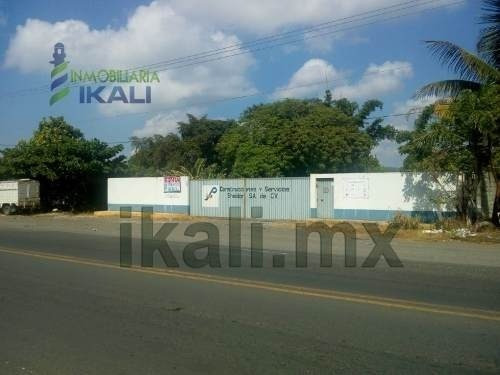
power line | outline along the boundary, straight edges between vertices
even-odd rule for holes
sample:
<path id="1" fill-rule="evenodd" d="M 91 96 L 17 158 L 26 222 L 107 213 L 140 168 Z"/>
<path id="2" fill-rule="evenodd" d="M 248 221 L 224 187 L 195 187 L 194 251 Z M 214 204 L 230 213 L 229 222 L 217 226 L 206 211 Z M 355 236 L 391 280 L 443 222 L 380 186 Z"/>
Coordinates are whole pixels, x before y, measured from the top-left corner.
<path id="1" fill-rule="evenodd" d="M 342 29 L 335 30 L 313 35 L 299 39 L 294 40 L 262 47 L 262 48 L 244 51 L 236 54 L 223 56 L 215 59 L 198 62 L 176 67 L 177 68 L 184 67 L 206 62 L 218 60 L 223 58 L 227 58 L 245 53 L 249 53 L 259 51 L 265 49 L 274 48 L 283 45 L 297 42 L 319 37 L 337 32 L 343 31 L 376 23 L 382 21 L 386 21 L 426 11 L 458 4 L 458 3 L 462 3 L 466 0 L 461 0 L 439 5 L 440 6 L 431 7 L 420 9 L 416 12 L 410 12 L 364 24 L 357 25 Z M 266 92 L 258 92 L 250 94 L 227 98 L 224 98 L 202 103 L 187 104 L 181 107 L 207 104 L 247 98 L 249 97 L 262 95 Z M 278 91 L 289 91 L 294 89 L 316 85 L 325 83 L 321 81 L 298 86 L 288 87 L 273 90 L 273 92 Z M 414 113 L 405 113 L 380 116 L 366 119 L 384 118 L 400 116 L 407 116 Z M 156 112 L 161 113 L 163 110 L 157 111 L 149 111 L 137 113 L 117 115 L 112 117 L 137 115 Z M 408 4 L 416 2 L 414 1 L 410 1 L 390 7 L 382 8 L 375 11 L 379 12 L 386 9 Z M 419 3 L 402 9 L 407 9 L 432 3 L 432 1 L 427 1 L 425 2 L 419 2 Z M 347 17 L 339 20 L 343 20 L 358 17 L 364 14 L 373 13 L 374 11 L 359 14 L 355 16 Z M 334 20 L 326 23 L 320 24 L 314 27 L 302 29 L 303 30 L 310 30 L 314 28 L 318 29 L 319 26 L 334 22 Z M 286 33 L 276 34 L 277 35 L 290 35 L 294 33 L 294 30 Z M 123 142 L 106 142 L 110 144 L 131 143 L 128 141 Z M 11 147 L 15 145 L 0 144 L 0 146 L 7 147 Z M 169 59 L 165 62 L 161 62 L 151 65 L 151 66 L 169 62 Z M 35 91 L 41 88 L 31 88 L 26 90 Z M 170 69 L 168 67 L 158 71 L 168 70 Z M 226 51 L 231 46 L 222 48 Z M 199 55 L 204 53 L 192 55 L 188 57 Z M 371 16 L 367 18 L 372 18 L 375 16 Z M 355 20 L 351 20 L 350 22 L 355 22 Z M 177 59 L 186 59 L 187 57 Z M 170 108 L 171 111 L 176 108 Z M 396 10 L 401 12 L 401 9 Z M 84 119 L 83 121 L 89 121 Z"/>
<path id="2" fill-rule="evenodd" d="M 381 118 L 386 118 L 406 116 L 416 115 L 421 114 L 426 107 L 427 106 L 418 106 L 413 108 L 409 111 L 404 113 L 397 113 L 386 115 L 374 116 L 368 117 L 364 120 L 375 120 Z M 125 141 L 102 141 L 102 142 L 110 145 L 121 144 L 128 144 L 133 142 L 131 140 L 127 140 Z M 17 145 L 9 144 L 0 144 L 0 147 L 14 147 Z"/>
<path id="3" fill-rule="evenodd" d="M 375 120 L 381 118 L 387 118 L 396 117 L 407 116 L 416 115 L 422 113 L 426 106 L 418 106 L 407 112 L 403 113 L 397 113 L 393 114 L 376 116 L 368 117 L 364 120 Z M 103 141 L 104 143 L 112 145 L 113 144 L 127 144 L 132 142 L 131 140 L 127 140 L 125 141 L 114 141 L 106 142 L 108 141 Z M 17 145 L 11 144 L 0 144 L 0 147 L 14 147 Z"/>
<path id="4" fill-rule="evenodd" d="M 316 86 L 320 86 L 325 84 L 325 80 L 320 80 L 297 85 L 289 86 L 263 91 L 261 90 L 253 93 L 242 95 L 223 98 L 204 101 L 191 103 L 175 107 L 170 107 L 168 111 L 183 109 L 187 107 L 202 106 L 230 101 L 237 100 L 241 100 L 253 97 L 268 95 L 277 92 L 284 92 Z M 146 111 L 131 113 L 125 113 L 108 116 L 107 115 L 76 119 L 77 122 L 89 123 L 99 120 L 113 118 L 135 116 L 150 114 L 159 114 L 165 112 L 164 108 L 158 110 Z M 394 72 L 407 69 L 405 67 L 379 70 L 372 72 L 364 72 L 363 77 L 385 73 Z M 374 117 L 369 117 L 366 119 L 386 118 L 410 115 L 414 113 L 410 112 L 404 113 L 378 116 Z M 343 78 L 330 80 L 327 83 L 344 82 Z M 128 140 L 123 142 L 105 142 L 109 144 L 115 144 L 130 143 Z M 278 100 L 288 98 L 287 95 L 274 98 Z M 3 147 L 13 147 L 16 145 L 0 144 Z"/>
<path id="5" fill-rule="evenodd" d="M 394 9 L 408 4 L 416 4 L 410 7 L 423 6 L 436 0 L 421 1 L 417 0 L 412 0 L 406 2 L 400 3 L 390 6 L 361 13 L 351 16 L 333 20 L 318 24 L 314 26 L 303 28 L 281 33 L 275 34 L 248 42 L 237 43 L 226 47 L 187 56 L 180 58 L 162 61 L 154 64 L 140 66 L 133 69 L 150 68 L 157 66 L 163 67 L 174 63 L 190 61 L 194 58 L 197 59 L 204 57 L 209 57 L 215 54 L 230 52 L 237 50 L 246 49 L 249 47 L 271 42 L 292 36 L 293 38 L 297 34 L 303 34 L 318 31 L 347 23 L 355 22 L 357 18 L 366 15 L 370 15 L 367 17 L 360 18 L 360 20 L 379 16 L 378 12 L 387 13 L 386 10 L 393 9 L 390 12 L 395 12 L 409 8 Z M 341 21 L 348 21 L 346 22 L 338 23 Z"/>
<path id="6" fill-rule="evenodd" d="M 198 61 L 189 62 L 186 64 L 175 66 L 168 66 L 164 68 L 156 70 L 158 72 L 169 70 L 184 68 L 209 62 L 218 61 L 232 57 L 265 50 L 291 44 L 299 43 L 305 41 L 337 33 L 371 25 L 376 24 L 381 22 L 385 22 L 424 12 L 427 11 L 450 6 L 465 2 L 465 0 L 459 0 L 432 7 L 423 8 L 416 11 L 399 14 L 395 16 L 378 19 L 373 21 L 352 26 L 324 32 L 302 37 L 302 38 L 295 39 L 269 45 L 265 45 L 262 47 L 243 50 L 233 54 L 219 56 L 209 59 Z M 397 10 L 398 11 L 424 5 L 432 4 L 436 0 L 428 0 L 428 1 Z M 384 12 L 387 13 L 395 13 L 395 11 L 390 12 Z M 355 21 L 344 22 L 347 23 L 351 23 Z M 374 18 L 372 16 L 364 18 Z"/>
<path id="7" fill-rule="evenodd" d="M 355 18 L 359 16 L 376 12 L 382 10 L 398 7 L 410 3 L 414 3 L 419 0 L 411 0 L 406 2 L 396 4 L 392 6 L 381 8 L 347 17 L 336 19 L 308 27 L 293 30 L 286 32 L 271 34 L 251 41 L 235 43 L 224 47 L 179 57 L 166 60 L 150 64 L 137 66 L 126 70 L 133 70 L 151 68 L 155 66 L 181 62 L 194 58 L 198 58 L 202 56 L 210 56 L 214 53 L 226 52 L 229 50 L 245 48 L 258 44 L 275 40 L 277 38 L 299 33 L 310 31 L 320 27 L 344 20 Z M 22 89 L 10 93 L 43 89 L 49 88 L 49 85 L 43 85 L 32 88 Z"/>
<path id="8" fill-rule="evenodd" d="M 380 22 L 384 22 L 427 11 L 463 3 L 465 0 L 454 1 L 445 3 L 432 7 L 423 8 L 413 12 L 409 12 L 386 18 L 378 19 L 370 22 L 311 35 L 307 35 L 307 33 L 319 31 L 341 25 L 357 22 L 387 14 L 395 13 L 413 8 L 420 7 L 435 3 L 435 0 L 427 0 L 425 1 L 413 0 L 391 6 L 370 11 L 347 17 L 326 22 L 307 28 L 272 35 L 249 42 L 234 44 L 226 47 L 178 58 L 163 61 L 148 65 L 144 65 L 133 69 L 153 67 L 158 67 L 157 72 L 188 67 L 205 63 L 212 62 L 254 52 L 259 52 L 264 50 L 301 42 L 312 39 L 336 33 L 374 24 Z M 49 91 L 47 85 L 19 90 L 12 93 L 24 93 L 28 95 L 34 93 L 41 93 Z M 302 38 L 290 40 L 286 40 L 286 38 L 293 37 L 299 32 L 305 34 Z M 265 46 L 255 48 L 241 49 L 262 44 Z M 279 43 L 265 45 L 265 43 L 273 42 L 283 40 L 285 40 Z M 80 84 L 69 85 L 72 87 L 79 86 Z M 237 53 L 229 54 L 226 53 L 238 51 Z M 4 93 L 0 97 L 7 95 L 8 93 Z M 367 14 L 369 16 L 360 17 Z M 339 23 L 341 20 L 346 22 Z"/>
<path id="9" fill-rule="evenodd" d="M 352 26 L 350 27 L 307 36 L 299 39 L 290 40 L 277 44 L 265 45 L 264 47 L 249 49 L 242 51 L 242 47 L 247 47 L 251 45 L 262 44 L 262 42 L 255 42 L 241 43 L 215 50 L 213 52 L 190 55 L 184 58 L 169 60 L 149 65 L 145 65 L 138 68 L 146 68 L 156 66 L 163 69 L 158 70 L 159 72 L 167 70 L 182 68 L 207 62 L 219 60 L 243 54 L 259 51 L 266 49 L 278 47 L 283 45 L 295 43 L 339 32 L 377 23 L 381 21 L 386 21 L 405 16 L 416 14 L 421 12 L 463 3 L 466 0 L 459 0 L 438 5 L 434 7 L 422 8 L 415 12 L 409 12 L 388 18 L 376 20 L 373 22 Z M 417 0 L 410 1 L 387 7 L 332 21 L 327 22 L 311 27 L 279 34 L 271 39 L 265 40 L 266 44 L 269 40 L 272 42 L 283 39 L 283 36 L 288 37 L 298 32 L 306 34 L 314 31 L 318 31 L 335 26 L 351 23 L 380 16 L 380 15 L 394 13 L 400 11 L 431 4 L 437 2 L 434 0 L 421 1 Z M 195 60 L 234 51 L 239 53 L 221 56 L 213 59 L 198 61 Z M 172 63 L 177 64 L 178 62 L 189 63 L 171 67 Z M 332 25 L 332 23 L 341 21 L 343 20 L 349 20 L 342 23 Z M 352 19 L 367 14 L 371 15 L 357 19 Z M 387 10 L 398 6 L 400 9 Z M 370 14 L 378 11 L 381 14 Z M 407 4 L 414 4 L 409 6 Z M 404 7 L 400 6 L 407 5 Z"/>
<path id="10" fill-rule="evenodd" d="M 421 107 L 415 107 L 411 110 L 409 112 L 403 113 L 398 113 L 387 115 L 382 115 L 378 116 L 368 117 L 364 120 L 375 120 L 381 118 L 386 118 L 397 117 L 406 116 L 417 115 L 423 112 L 423 110 L 427 107 L 423 106 L 419 106 Z M 110 144 L 127 144 L 132 143 L 131 139 L 126 141 L 105 142 L 105 143 Z"/>
<path id="11" fill-rule="evenodd" d="M 297 85 L 283 87 L 270 90 L 259 90 L 253 93 L 236 96 L 222 98 L 203 101 L 193 102 L 181 106 L 171 107 L 168 110 L 170 111 L 184 109 L 187 107 L 203 106 L 236 100 L 240 100 L 258 96 L 270 95 L 276 92 L 281 92 L 292 91 L 298 89 L 322 85 L 324 84 L 324 80 L 320 80 Z M 80 120 L 84 122 L 91 122 L 102 119 L 111 118 L 134 116 L 148 114 L 161 113 L 166 111 L 163 108 L 158 110 L 144 111 L 132 113 L 125 113 L 108 116 L 91 117 L 82 119 Z M 385 69 L 377 71 L 364 73 L 363 77 L 398 71 L 407 69 L 403 67 L 397 68 Z M 328 83 L 344 82 L 344 78 L 331 80 Z M 276 99 L 283 99 L 288 97 L 286 95 L 281 97 L 277 97 Z"/>

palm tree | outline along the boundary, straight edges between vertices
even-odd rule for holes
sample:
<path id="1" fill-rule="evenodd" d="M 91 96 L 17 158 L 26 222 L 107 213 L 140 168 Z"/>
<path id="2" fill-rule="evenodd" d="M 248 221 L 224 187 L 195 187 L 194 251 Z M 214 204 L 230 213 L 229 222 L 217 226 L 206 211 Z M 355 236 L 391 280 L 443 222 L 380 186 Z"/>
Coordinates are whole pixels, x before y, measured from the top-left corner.
<path id="1" fill-rule="evenodd" d="M 497 69 L 499 69 L 500 63 L 500 1 L 496 0 L 486 0 L 483 9 L 486 13 L 481 17 L 482 23 L 486 25 L 480 32 L 480 38 L 477 44 L 477 49 L 484 60 Z"/>
<path id="2" fill-rule="evenodd" d="M 432 96 L 449 98 L 437 102 L 436 108 L 442 107 L 443 102 L 452 100 L 465 90 L 478 91 L 485 86 L 500 84 L 500 0 L 484 0 L 482 9 L 485 13 L 481 18 L 481 23 L 485 25 L 482 29 L 476 46 L 477 54 L 472 53 L 457 45 L 447 41 L 425 41 L 431 51 L 443 65 L 447 65 L 450 70 L 457 74 L 458 78 L 429 83 L 416 92 L 415 97 L 420 98 Z M 480 160 L 484 157 L 478 154 L 477 159 L 478 169 L 475 171 L 481 182 L 481 191 L 485 192 L 485 181 L 483 165 L 489 165 L 493 176 L 496 182 L 496 195 L 491 219 L 498 227 L 500 223 L 500 170 L 495 166 L 491 157 L 486 160 Z M 491 144 L 491 134 L 481 134 L 486 143 Z M 482 206 L 483 208 L 488 206 L 485 194 L 481 194 Z"/>
<path id="3" fill-rule="evenodd" d="M 500 0 L 484 0 L 484 5 L 482 9 L 486 12 L 481 18 L 482 23 L 486 25 L 481 31 L 479 40 L 477 44 L 477 55 L 472 53 L 457 45 L 448 41 L 425 41 L 434 56 L 440 60 L 443 65 L 447 65 L 449 69 L 458 75 L 458 79 L 446 80 L 430 83 L 422 87 L 415 95 L 418 98 L 430 96 L 444 96 L 453 97 L 459 94 L 462 90 L 469 89 L 475 91 L 479 90 L 483 86 L 489 84 L 498 84 L 500 80 Z"/>
<path id="4" fill-rule="evenodd" d="M 178 168 L 169 170 L 167 172 L 168 175 L 177 176 L 187 176 L 193 179 L 208 179 L 221 178 L 225 177 L 224 173 L 218 171 L 215 165 L 207 165 L 206 160 L 199 157 L 191 168 L 184 166 L 179 166 Z"/>

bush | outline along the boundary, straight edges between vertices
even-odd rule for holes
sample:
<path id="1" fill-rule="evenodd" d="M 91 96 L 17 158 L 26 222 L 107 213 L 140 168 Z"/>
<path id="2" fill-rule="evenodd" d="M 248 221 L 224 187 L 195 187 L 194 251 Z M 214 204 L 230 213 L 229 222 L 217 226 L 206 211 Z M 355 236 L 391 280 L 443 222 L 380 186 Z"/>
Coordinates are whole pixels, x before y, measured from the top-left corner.
<path id="1" fill-rule="evenodd" d="M 400 213 L 396 213 L 396 214 L 390 222 L 391 225 L 395 225 L 402 229 L 419 229 L 421 223 L 420 218 L 416 217 L 411 217 Z"/>
<path id="2" fill-rule="evenodd" d="M 442 219 L 444 220 L 439 220 L 434 223 L 435 230 L 436 229 L 441 229 L 444 231 L 451 231 L 462 228 L 467 227 L 466 223 L 462 221 L 455 219 Z"/>

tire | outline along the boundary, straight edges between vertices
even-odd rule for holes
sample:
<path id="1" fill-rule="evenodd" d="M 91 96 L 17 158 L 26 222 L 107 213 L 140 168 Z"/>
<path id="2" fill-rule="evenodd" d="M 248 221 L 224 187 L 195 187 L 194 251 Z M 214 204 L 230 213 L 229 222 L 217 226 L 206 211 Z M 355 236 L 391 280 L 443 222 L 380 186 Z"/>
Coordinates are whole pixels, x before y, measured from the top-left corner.
<path id="1" fill-rule="evenodd" d="M 2 213 L 5 215 L 10 215 L 11 213 L 11 206 L 8 204 L 4 204 L 2 207 Z"/>

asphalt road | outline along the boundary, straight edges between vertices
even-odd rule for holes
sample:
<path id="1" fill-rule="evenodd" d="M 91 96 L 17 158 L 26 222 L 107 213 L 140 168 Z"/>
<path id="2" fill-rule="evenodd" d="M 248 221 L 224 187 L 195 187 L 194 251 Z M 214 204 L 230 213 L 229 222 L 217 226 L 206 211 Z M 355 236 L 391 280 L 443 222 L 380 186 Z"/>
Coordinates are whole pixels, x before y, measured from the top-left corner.
<path id="1" fill-rule="evenodd" d="M 119 220 L 56 217 L 48 218 L 0 217 L 0 374 L 71 374 L 268 373 L 305 374 L 344 373 L 498 373 L 500 369 L 500 250 L 497 246 L 473 245 L 456 242 L 442 243 L 420 243 L 399 240 L 392 243 L 404 264 L 404 268 L 389 268 L 382 259 L 374 269 L 362 269 L 359 265 L 373 246 L 366 236 L 358 240 L 359 261 L 357 268 L 345 268 L 337 239 L 333 268 L 320 268 L 318 252 L 311 251 L 309 267 L 296 269 L 289 245 L 293 232 L 268 227 L 265 232 L 265 265 L 261 270 L 249 267 L 250 253 L 244 249 L 242 268 L 227 267 L 227 251 L 222 239 L 221 268 L 192 269 L 182 265 L 182 251 L 189 239 L 179 234 L 172 238 L 171 247 L 182 267 L 166 269 L 157 256 L 154 268 L 139 268 L 139 240 L 134 228 L 134 268 L 119 268 Z M 285 268 L 272 268 L 272 255 L 285 254 Z M 248 241 L 248 233 L 243 233 L 243 248 Z M 224 238 L 225 228 L 219 231 Z"/>

